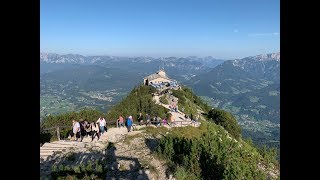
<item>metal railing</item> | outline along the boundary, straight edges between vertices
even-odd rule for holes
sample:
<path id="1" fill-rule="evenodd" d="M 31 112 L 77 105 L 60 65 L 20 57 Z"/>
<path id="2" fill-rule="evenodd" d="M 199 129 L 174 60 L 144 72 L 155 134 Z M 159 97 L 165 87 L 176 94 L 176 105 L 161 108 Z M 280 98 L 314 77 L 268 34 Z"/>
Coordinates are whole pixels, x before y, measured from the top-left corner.
<path id="1" fill-rule="evenodd" d="M 50 131 L 55 129 L 55 130 L 58 140 L 61 140 L 60 135 L 61 130 L 66 129 L 70 129 L 71 131 L 72 127 L 73 126 L 56 126 L 52 127 L 43 129 L 40 129 L 40 132 L 43 133 L 49 133 Z M 111 125 L 116 124 L 117 128 L 118 126 L 117 120 L 110 120 L 112 121 L 107 121 L 106 123 L 107 125 Z"/>
<path id="2" fill-rule="evenodd" d="M 167 122 L 166 124 L 170 126 L 170 127 L 174 126 L 172 127 L 181 127 L 190 125 L 195 126 L 197 126 L 195 125 L 199 123 L 200 122 L 185 121 L 174 121 L 173 123 Z M 155 125 L 159 123 L 161 125 L 163 125 L 163 122 L 161 121 L 154 121 L 150 120 L 148 124 L 152 124 Z M 145 125 L 147 122 L 142 123 Z"/>
<path id="3" fill-rule="evenodd" d="M 60 131 L 63 129 L 68 129 L 66 128 L 71 129 L 72 129 L 72 126 L 54 126 L 56 127 L 52 127 L 39 130 L 42 132 L 40 133 L 50 133 L 50 131 L 55 129 L 58 140 L 60 140 Z"/>
<path id="4" fill-rule="evenodd" d="M 195 127 L 196 125 L 197 123 L 198 125 L 198 122 L 186 121 L 175 121 L 170 124 L 172 124 L 176 125 L 173 127 L 181 127 L 191 125 Z M 179 125 L 180 124 L 180 126 L 176 126 Z"/>
<path id="5" fill-rule="evenodd" d="M 58 140 L 60 140 L 60 134 L 61 130 L 66 129 L 68 129 L 67 128 L 71 130 L 72 128 L 72 126 L 56 126 L 52 127 L 39 130 L 43 133 L 50 132 L 50 130 L 55 130 Z M 197 126 L 195 125 L 199 122 L 185 121 L 175 121 L 172 123 L 170 123 L 170 125 L 167 123 L 170 126 L 172 127 L 174 124 L 174 127 L 183 127 L 185 125 L 190 125 Z M 107 124 L 112 125 L 112 124 L 116 124 L 117 129 L 119 126 L 119 120 L 113 120 L 111 121 L 107 121 Z M 148 123 L 153 124 L 160 123 L 160 125 L 164 125 L 163 124 L 162 122 L 155 121 L 151 121 Z M 179 125 L 180 123 L 180 126 L 176 126 Z M 146 123 L 145 121 L 144 125 Z"/>

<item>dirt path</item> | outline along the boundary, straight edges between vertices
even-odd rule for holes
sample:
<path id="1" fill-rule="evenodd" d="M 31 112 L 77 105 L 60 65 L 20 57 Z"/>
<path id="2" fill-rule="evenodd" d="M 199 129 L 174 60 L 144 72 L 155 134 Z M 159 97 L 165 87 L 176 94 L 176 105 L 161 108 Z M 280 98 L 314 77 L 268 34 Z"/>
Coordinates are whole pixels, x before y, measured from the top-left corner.
<path id="1" fill-rule="evenodd" d="M 179 127 L 184 126 L 190 125 L 198 127 L 199 125 L 200 127 L 200 123 L 191 124 L 191 120 L 189 119 L 185 119 L 185 114 L 179 110 L 176 112 L 170 111 L 170 112 L 173 116 L 175 121 L 184 121 L 182 122 L 177 122 L 176 125 L 177 126 Z M 161 96 L 157 95 L 156 95 L 154 96 L 153 97 L 153 98 L 156 102 L 157 104 L 161 105 L 166 108 L 170 110 L 169 105 L 161 103 L 159 100 Z M 175 98 L 175 101 L 177 101 L 177 98 L 173 97 Z"/>
<path id="2" fill-rule="evenodd" d="M 163 180 L 168 179 L 166 176 L 166 167 L 165 163 L 153 157 L 152 150 L 156 147 L 157 143 L 153 138 L 149 137 L 144 133 L 138 133 L 134 134 L 129 134 L 126 139 L 116 143 L 114 147 L 109 149 L 107 154 L 107 158 L 111 158 L 113 162 L 110 164 L 114 167 L 114 171 L 107 171 L 107 177 L 111 179 L 114 177 L 118 179 L 118 178 L 133 179 L 158 179 Z"/>

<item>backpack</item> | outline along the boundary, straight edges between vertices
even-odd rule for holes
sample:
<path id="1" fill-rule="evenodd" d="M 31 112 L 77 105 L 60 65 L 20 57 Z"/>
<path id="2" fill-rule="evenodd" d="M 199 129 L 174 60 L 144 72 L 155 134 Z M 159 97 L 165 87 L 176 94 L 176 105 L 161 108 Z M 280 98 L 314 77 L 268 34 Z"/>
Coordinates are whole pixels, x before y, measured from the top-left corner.
<path id="1" fill-rule="evenodd" d="M 131 118 L 130 120 L 129 117 L 126 121 L 126 126 L 131 126 L 132 124 Z"/>
<path id="2" fill-rule="evenodd" d="M 128 117 L 125 121 L 125 126 L 128 126 Z"/>

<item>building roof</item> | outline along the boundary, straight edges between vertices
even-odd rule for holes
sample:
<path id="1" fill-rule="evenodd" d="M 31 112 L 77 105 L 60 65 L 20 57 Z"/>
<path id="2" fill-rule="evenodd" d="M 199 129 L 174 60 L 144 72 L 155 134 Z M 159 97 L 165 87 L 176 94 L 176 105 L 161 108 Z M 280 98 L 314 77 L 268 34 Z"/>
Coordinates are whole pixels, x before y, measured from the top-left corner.
<path id="1" fill-rule="evenodd" d="M 144 77 L 144 79 L 148 79 L 149 81 L 152 80 L 159 78 L 163 78 L 166 79 L 171 80 L 166 74 L 164 70 L 159 70 L 159 71 L 155 73 L 148 76 Z"/>

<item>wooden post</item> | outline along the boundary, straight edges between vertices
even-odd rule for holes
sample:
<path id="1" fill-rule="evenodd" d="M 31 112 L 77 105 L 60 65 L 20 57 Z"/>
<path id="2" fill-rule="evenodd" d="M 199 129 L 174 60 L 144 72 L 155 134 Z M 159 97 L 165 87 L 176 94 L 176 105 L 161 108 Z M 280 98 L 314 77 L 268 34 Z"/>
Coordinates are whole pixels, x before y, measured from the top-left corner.
<path id="1" fill-rule="evenodd" d="M 57 128 L 57 135 L 59 142 L 60 140 L 60 136 L 59 125 Z"/>

